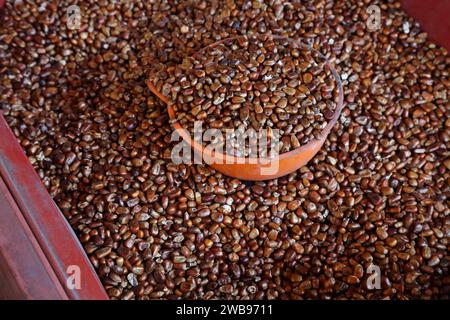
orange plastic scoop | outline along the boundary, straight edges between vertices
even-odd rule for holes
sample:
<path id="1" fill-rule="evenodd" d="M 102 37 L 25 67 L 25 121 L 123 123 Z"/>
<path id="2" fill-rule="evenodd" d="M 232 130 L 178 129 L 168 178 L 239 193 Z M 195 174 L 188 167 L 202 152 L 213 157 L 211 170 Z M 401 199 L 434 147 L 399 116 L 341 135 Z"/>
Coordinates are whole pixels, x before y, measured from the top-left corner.
<path id="1" fill-rule="evenodd" d="M 176 121 L 176 115 L 174 110 L 169 103 L 169 99 L 160 92 L 154 85 L 151 80 L 147 80 L 147 85 L 152 92 L 164 102 L 167 103 L 167 107 L 170 119 L 174 121 L 173 126 L 177 132 L 193 149 L 205 162 L 218 171 L 229 176 L 245 180 L 252 180 L 257 181 L 277 178 L 288 174 L 298 169 L 304 165 L 315 156 L 322 146 L 331 130 L 338 120 L 343 107 L 343 87 L 339 76 L 334 68 L 327 60 L 324 56 L 309 46 L 299 41 L 280 36 L 271 36 L 275 39 L 286 39 L 301 47 L 313 50 L 324 60 L 326 66 L 334 76 L 338 90 L 338 100 L 333 117 L 322 131 L 319 138 L 312 140 L 306 144 L 286 153 L 282 153 L 274 157 L 260 158 L 243 158 L 232 156 L 218 152 L 204 146 L 191 138 L 189 132 Z M 200 52 L 205 49 L 236 37 L 232 37 L 214 43 L 204 48 Z"/>

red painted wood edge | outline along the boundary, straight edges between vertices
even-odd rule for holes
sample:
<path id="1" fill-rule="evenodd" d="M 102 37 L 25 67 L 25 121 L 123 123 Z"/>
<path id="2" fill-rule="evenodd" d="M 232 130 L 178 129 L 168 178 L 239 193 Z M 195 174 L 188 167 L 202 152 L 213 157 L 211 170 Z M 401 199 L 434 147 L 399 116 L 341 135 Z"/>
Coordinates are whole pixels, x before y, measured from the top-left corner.
<path id="1" fill-rule="evenodd" d="M 0 176 L 0 273 L 1 277 L 0 282 L 0 299 L 31 299 L 35 298 L 44 299 L 68 299 L 67 294 L 52 269 L 24 218 L 2 178 Z"/>
<path id="2" fill-rule="evenodd" d="M 448 50 L 450 50 L 450 21 L 449 17 L 450 13 L 450 0 L 402 0 L 402 7 L 408 14 L 416 19 L 420 24 L 422 29 L 429 34 L 431 40 L 444 47 Z"/>
<path id="3" fill-rule="evenodd" d="M 8 126 L 2 115 L 0 113 L 0 174 L 7 186 L 23 216 L 59 281 L 70 299 L 109 299 L 96 273 L 75 234 L 41 182 L 13 133 Z M 80 289 L 69 289 L 66 285 L 68 277 L 67 270 L 69 266 L 79 266 L 81 285 Z M 7 229 L 6 232 L 14 232 Z"/>

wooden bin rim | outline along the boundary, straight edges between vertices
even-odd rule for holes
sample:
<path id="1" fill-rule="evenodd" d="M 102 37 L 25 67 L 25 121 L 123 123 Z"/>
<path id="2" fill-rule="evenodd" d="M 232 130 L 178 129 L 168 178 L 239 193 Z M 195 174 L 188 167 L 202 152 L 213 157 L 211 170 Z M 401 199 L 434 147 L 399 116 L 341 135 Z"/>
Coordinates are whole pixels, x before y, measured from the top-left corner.
<path id="1" fill-rule="evenodd" d="M 48 295 L 44 291 L 46 287 L 42 286 L 41 295 L 39 291 L 40 283 L 53 282 L 60 299 L 109 299 L 94 269 L 78 239 L 69 224 L 48 193 L 0 111 L 0 178 L 6 186 L 2 191 L 3 199 L 14 199 L 15 203 L 6 208 L 0 200 L 0 214 L 10 215 L 11 220 L 25 222 L 14 226 L 0 225 L 5 237 L 12 239 L 18 233 L 24 233 L 34 243 L 38 243 L 37 247 L 26 249 L 35 251 L 33 256 L 28 252 L 23 252 L 23 245 L 12 246 L 5 241 L 2 243 L 0 237 L 0 264 L 22 266 L 27 272 L 15 275 L 16 279 L 2 279 L 2 281 L 10 281 L 23 284 L 38 290 L 24 292 L 23 299 L 45 299 Z M 80 273 L 80 288 L 71 289 L 66 285 L 69 278 L 78 266 Z M 39 257 L 41 263 L 31 260 L 30 256 Z M 41 270 L 42 266 L 47 270 L 47 274 Z M 5 194 L 9 191 L 9 195 Z"/>

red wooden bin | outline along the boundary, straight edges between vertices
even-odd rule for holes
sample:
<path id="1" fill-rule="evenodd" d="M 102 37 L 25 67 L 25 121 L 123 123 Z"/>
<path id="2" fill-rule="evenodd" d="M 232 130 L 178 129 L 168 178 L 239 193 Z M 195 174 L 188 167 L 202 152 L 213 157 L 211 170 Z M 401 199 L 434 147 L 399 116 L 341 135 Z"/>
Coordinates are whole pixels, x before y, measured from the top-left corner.
<path id="1" fill-rule="evenodd" d="M 38 177 L 17 140 L 0 113 L 0 299 L 109 299 L 96 273 L 76 236 L 63 215 L 53 201 Z M 431 39 L 448 49 L 450 48 L 450 20 L 445 16 L 450 10 L 450 0 L 403 0 L 402 2 L 406 11 L 420 22 L 424 30 L 430 33 Z M 66 283 L 73 278 L 73 270 L 79 270 L 80 286 L 73 288 Z M 0 9 L 5 1 L 0 0 Z"/>
<path id="2" fill-rule="evenodd" d="M 3 116 L 0 115 L 0 255 L 0 298 L 19 299 L 108 299 L 107 295 L 96 273 L 71 227 L 53 201 L 38 177 L 13 133 L 8 126 Z M 79 282 L 74 281 L 78 276 Z"/>

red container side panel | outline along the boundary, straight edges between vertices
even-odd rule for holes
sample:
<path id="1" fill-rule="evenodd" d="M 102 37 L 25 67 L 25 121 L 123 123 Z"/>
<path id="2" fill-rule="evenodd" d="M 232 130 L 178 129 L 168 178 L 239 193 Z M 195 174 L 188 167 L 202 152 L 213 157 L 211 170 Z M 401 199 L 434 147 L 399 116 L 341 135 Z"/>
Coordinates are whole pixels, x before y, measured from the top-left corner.
<path id="1" fill-rule="evenodd" d="M 54 272 L 67 295 L 71 299 L 109 299 L 97 275 L 76 236 L 67 221 L 54 202 L 41 182 L 13 133 L 8 126 L 4 118 L 0 114 L 0 174 L 13 197 L 25 220 L 51 267 L 49 273 Z M 71 274 L 67 273 L 69 266 L 74 266 L 80 270 L 80 289 L 69 289 L 66 284 Z M 7 228 L 6 233 L 16 231 Z M 20 263 L 20 255 L 14 258 Z M 34 279 L 38 282 L 42 279 Z"/>
<path id="2" fill-rule="evenodd" d="M 415 18 L 420 24 L 422 29 L 428 33 L 431 40 L 444 47 L 448 50 L 450 50 L 450 0 L 402 0 L 403 9 L 411 16 Z"/>
<path id="3" fill-rule="evenodd" d="M 30 229 L 28 226 L 8 189 L 0 176 L 0 285 L 0 299 L 31 299 L 35 298 L 44 299 L 68 299 L 67 295 L 62 287 Z"/>

